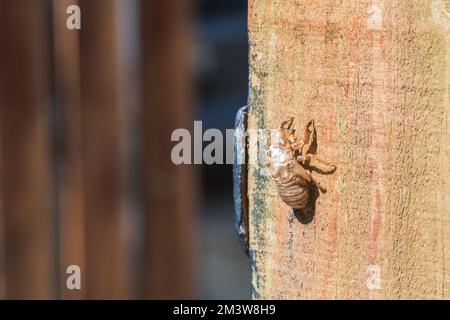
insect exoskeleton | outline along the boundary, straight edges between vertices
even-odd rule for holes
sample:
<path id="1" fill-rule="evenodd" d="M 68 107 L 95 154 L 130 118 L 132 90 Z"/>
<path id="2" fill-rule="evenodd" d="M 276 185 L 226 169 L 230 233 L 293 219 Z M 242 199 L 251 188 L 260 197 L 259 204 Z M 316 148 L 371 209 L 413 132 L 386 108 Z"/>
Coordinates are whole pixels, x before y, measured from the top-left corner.
<path id="1" fill-rule="evenodd" d="M 295 209 L 303 209 L 309 206 L 311 182 L 322 192 L 327 192 L 312 175 L 311 169 L 318 169 L 323 173 L 330 173 L 334 171 L 336 167 L 317 157 L 316 153 L 312 153 L 313 146 L 316 145 L 316 134 L 313 119 L 306 124 L 303 140 L 298 140 L 295 134 L 296 129 L 292 128 L 293 118 L 290 117 L 282 123 L 278 129 L 271 131 L 270 137 L 267 143 L 268 150 L 266 155 L 268 160 L 267 164 L 269 172 L 276 184 L 278 192 L 281 198 L 286 204 Z"/>
<path id="2" fill-rule="evenodd" d="M 310 194 L 308 189 L 309 189 L 308 185 L 298 178 L 294 176 L 291 180 L 284 182 L 276 181 L 277 189 L 279 194 L 281 198 L 286 204 L 292 208 L 297 209 L 303 209 L 308 206 Z"/>

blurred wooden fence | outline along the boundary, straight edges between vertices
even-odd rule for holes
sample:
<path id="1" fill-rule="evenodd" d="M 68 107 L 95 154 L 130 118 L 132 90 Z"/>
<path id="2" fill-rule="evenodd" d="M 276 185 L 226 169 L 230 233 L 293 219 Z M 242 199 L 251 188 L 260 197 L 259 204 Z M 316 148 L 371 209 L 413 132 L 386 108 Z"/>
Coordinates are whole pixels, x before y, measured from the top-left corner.
<path id="1" fill-rule="evenodd" d="M 190 50 L 191 36 L 189 3 L 185 1 L 63 0 L 48 1 L 26 0 L 2 0 L 0 7 L 0 298 L 190 298 L 195 290 L 195 175 L 189 167 L 174 166 L 170 160 L 170 134 L 174 128 L 189 127 L 191 112 Z M 66 25 L 66 7 L 77 3 L 81 8 L 81 30 L 67 30 Z M 82 278 L 82 290 L 67 290 L 67 265 L 80 265 Z M 130 34 L 138 35 L 135 47 L 130 48 Z"/>

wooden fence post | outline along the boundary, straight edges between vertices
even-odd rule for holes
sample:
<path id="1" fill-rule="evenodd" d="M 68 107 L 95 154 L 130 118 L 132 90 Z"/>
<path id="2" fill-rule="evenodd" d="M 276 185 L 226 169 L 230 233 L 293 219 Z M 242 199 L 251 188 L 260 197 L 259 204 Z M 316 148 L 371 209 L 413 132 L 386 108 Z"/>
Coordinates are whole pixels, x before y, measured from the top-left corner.
<path id="1" fill-rule="evenodd" d="M 250 248 L 253 270 L 254 298 L 349 299 L 450 298 L 450 157 L 449 118 L 450 32 L 449 13 L 444 1 L 366 1 L 346 0 L 297 1 L 249 0 L 250 73 L 250 128 L 276 128 L 286 116 L 294 116 L 297 128 L 301 128 L 310 118 L 315 120 L 318 133 L 318 152 L 338 165 L 335 174 L 319 177 L 329 192 L 319 195 L 312 221 L 299 220 L 279 198 L 273 181 L 265 175 L 261 164 L 251 165 L 249 171 L 250 231 Z M 250 154 L 255 155 L 265 150 L 264 143 L 251 143 Z"/>
<path id="2" fill-rule="evenodd" d="M 129 277 L 126 270 L 129 261 L 125 245 L 121 216 L 123 212 L 123 166 L 120 147 L 122 128 L 119 115 L 120 95 L 117 48 L 116 17 L 116 1 L 104 0 L 89 1 L 81 0 L 82 16 L 80 39 L 81 116 L 82 128 L 83 179 L 86 241 L 86 297 L 92 299 L 114 299 L 127 297 L 129 290 Z"/>
<path id="3" fill-rule="evenodd" d="M 179 0 L 159 0 L 151 1 L 141 0 L 142 40 L 142 77 L 144 165 L 142 169 L 144 180 L 144 237 L 142 291 L 144 298 L 192 298 L 194 293 L 195 234 L 194 229 L 196 218 L 194 212 L 196 182 L 193 169 L 188 165 L 175 165 L 171 159 L 171 132 L 178 128 L 189 128 L 193 125 L 190 117 L 192 105 L 192 75 L 190 69 L 191 47 L 189 43 L 191 35 L 190 2 Z"/>
<path id="4" fill-rule="evenodd" d="M 69 15 L 65 12 L 69 6 L 80 4 L 75 0 L 53 0 L 53 21 L 55 86 L 57 101 L 59 128 L 61 132 L 55 133 L 60 136 L 59 140 L 57 161 L 59 162 L 57 169 L 62 168 L 58 179 L 58 192 L 60 255 L 59 273 L 61 298 L 68 299 L 72 298 L 81 299 L 85 297 L 85 219 L 84 196 L 82 172 L 82 137 L 80 75 L 79 36 L 80 30 L 69 30 L 66 26 L 66 20 Z M 80 267 L 81 273 L 81 290 L 68 290 L 66 284 L 68 275 L 65 271 L 69 265 L 76 265 Z"/>
<path id="5" fill-rule="evenodd" d="M 0 2 L 0 36 L 1 42 L 0 61 L 0 153 L 1 212 L 3 221 L 3 237 L 0 241 L 4 247 L 4 263 L 5 275 L 1 277 L 6 281 L 6 299 L 45 299 L 54 298 L 54 244 L 51 210 L 51 186 L 49 156 L 49 140 L 47 128 L 47 117 L 50 99 L 49 82 L 49 53 L 46 49 L 49 42 L 49 29 L 46 24 L 48 7 L 45 1 L 26 0 L 22 1 L 5 0 Z"/>

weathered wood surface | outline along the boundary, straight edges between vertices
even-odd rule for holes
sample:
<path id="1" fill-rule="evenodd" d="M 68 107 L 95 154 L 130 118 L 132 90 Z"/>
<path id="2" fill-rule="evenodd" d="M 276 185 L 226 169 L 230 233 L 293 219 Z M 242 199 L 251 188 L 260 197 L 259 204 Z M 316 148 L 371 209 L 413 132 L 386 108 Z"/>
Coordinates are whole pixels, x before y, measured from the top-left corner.
<path id="1" fill-rule="evenodd" d="M 51 182 L 49 160 L 49 133 L 47 128 L 48 122 L 45 116 L 49 110 L 49 53 L 47 49 L 49 42 L 46 8 L 40 1 L 28 0 L 24 1 L 0 1 L 0 36 L 1 42 L 0 63 L 0 189 L 2 238 L 0 244 L 4 253 L 3 274 L 0 279 L 6 299 L 47 299 L 55 297 L 53 250 L 54 237 L 51 210 Z"/>
<path id="2" fill-rule="evenodd" d="M 449 111 L 450 7 L 446 1 L 390 1 L 322 0 L 318 1 L 270 0 L 250 0 L 249 5 L 250 73 L 250 128 L 276 128 L 287 115 L 294 116 L 298 129 L 310 119 L 315 119 L 318 132 L 318 152 L 336 164 L 339 169 L 332 175 L 318 177 L 329 190 L 317 199 L 315 215 L 310 222 L 297 219 L 277 195 L 275 183 L 265 176 L 261 164 L 251 165 L 249 170 L 250 244 L 253 273 L 254 298 L 344 299 L 413 298 L 450 298 L 450 164 Z M 379 288 L 370 286 L 369 266 L 379 266 L 381 280 Z M 250 154 L 255 155 L 266 148 L 263 144 L 251 143 Z"/>

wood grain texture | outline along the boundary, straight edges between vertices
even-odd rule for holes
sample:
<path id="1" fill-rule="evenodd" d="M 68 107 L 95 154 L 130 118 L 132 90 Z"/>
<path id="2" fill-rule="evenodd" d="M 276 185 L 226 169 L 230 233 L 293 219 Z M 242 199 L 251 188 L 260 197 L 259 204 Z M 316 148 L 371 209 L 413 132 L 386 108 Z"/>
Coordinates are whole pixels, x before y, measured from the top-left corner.
<path id="1" fill-rule="evenodd" d="M 450 200 L 449 73 L 450 7 L 446 1 L 385 1 L 327 0 L 313 1 L 249 0 L 250 75 L 250 129 L 276 128 L 286 116 L 294 116 L 296 125 L 299 129 L 310 119 L 315 119 L 318 132 L 318 153 L 330 159 L 338 168 L 335 174 L 318 177 L 329 192 L 318 197 L 313 221 L 299 220 L 277 195 L 275 184 L 265 173 L 262 164 L 249 165 L 250 245 L 253 273 L 253 294 L 255 298 L 344 299 L 450 298 Z M 379 289 L 370 286 L 369 266 L 379 266 L 381 280 Z M 250 155 L 263 154 L 265 144 L 254 141 L 250 146 Z"/>

